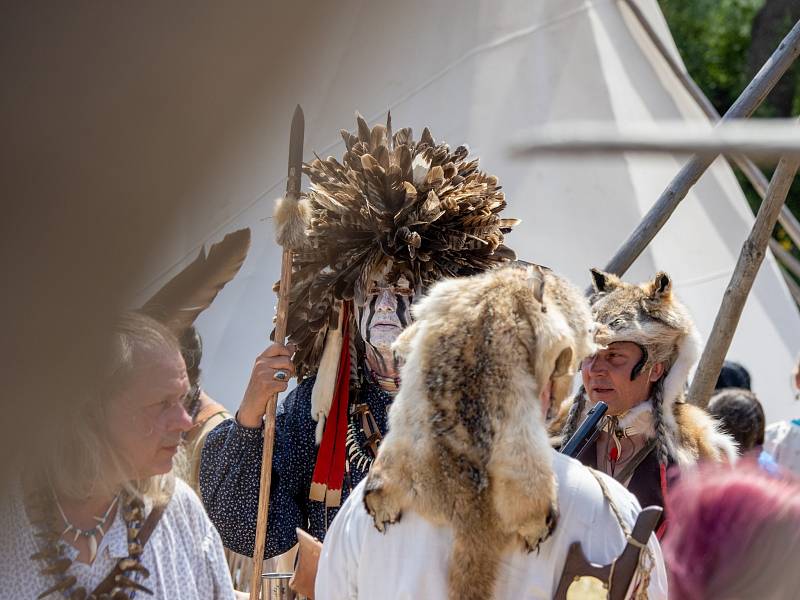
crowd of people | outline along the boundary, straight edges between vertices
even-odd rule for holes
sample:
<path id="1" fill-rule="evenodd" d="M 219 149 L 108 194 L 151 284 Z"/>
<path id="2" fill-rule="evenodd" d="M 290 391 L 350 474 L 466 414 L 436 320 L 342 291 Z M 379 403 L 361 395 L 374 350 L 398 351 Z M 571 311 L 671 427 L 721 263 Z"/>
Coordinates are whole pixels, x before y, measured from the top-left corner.
<path id="1" fill-rule="evenodd" d="M 264 560 L 293 552 L 301 528 L 322 543 L 314 590 L 305 593 L 316 598 L 563 598 L 591 589 L 600 598 L 796 598 L 800 573 L 786 564 L 800 549 L 800 419 L 769 425 L 744 366 L 727 362 L 707 409 L 686 403 L 686 387 L 702 346 L 693 322 L 666 272 L 638 285 L 593 268 L 590 297 L 548 268 L 517 260 L 503 239 L 518 222 L 502 215 L 506 202 L 496 178 L 481 171 L 466 147 L 450 148 L 425 130 L 421 136 L 359 121 L 356 134 L 344 132 L 345 155 L 308 164 L 307 245 L 296 252 L 287 343 L 273 342 L 257 357 L 243 398 L 234 415 L 207 395 L 201 385 L 202 340 L 190 321 L 143 310 L 124 313 L 119 319 L 96 380 L 86 386 L 45 463 L 25 466 L 0 509 L 2 598 L 236 598 L 245 592 L 255 542 L 266 403 L 296 376 L 298 385 L 278 402 Z M 600 401 L 609 407 L 595 434 L 574 459 L 559 452 Z M 585 562 L 610 567 L 583 573 L 572 553 L 577 542 Z M 642 536 L 642 506 L 662 509 Z"/>

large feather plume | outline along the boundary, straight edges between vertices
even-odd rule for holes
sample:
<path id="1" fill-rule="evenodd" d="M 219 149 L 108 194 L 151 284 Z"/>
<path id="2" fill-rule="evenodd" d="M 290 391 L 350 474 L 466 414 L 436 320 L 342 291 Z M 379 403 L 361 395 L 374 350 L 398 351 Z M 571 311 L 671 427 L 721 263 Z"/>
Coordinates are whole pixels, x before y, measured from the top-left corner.
<path id="1" fill-rule="evenodd" d="M 179 337 L 213 301 L 221 289 L 237 274 L 247 255 L 250 244 L 250 229 L 245 228 L 226 235 L 223 240 L 211 246 L 207 255 L 204 246 L 196 259 L 168 282 L 145 303 L 141 310 L 145 313 L 165 324 Z"/>
<path id="2" fill-rule="evenodd" d="M 503 244 L 504 237 L 519 220 L 499 217 L 506 203 L 496 177 L 478 170 L 478 159 L 469 157 L 468 147 L 462 145 L 452 151 L 446 143 L 437 143 L 426 127 L 418 141 L 414 140 L 411 129 L 405 128 L 391 134 L 391 119 L 370 129 L 364 119 L 357 114 L 357 133 L 341 132 L 347 150 L 340 161 L 333 157 L 319 158 L 303 167 L 312 184 L 306 198 L 309 222 L 304 245 L 295 249 L 293 282 L 290 300 L 289 339 L 298 346 L 295 361 L 299 378 L 318 367 L 328 329 L 337 327 L 340 300 L 353 300 L 357 306 L 364 304 L 372 278 L 379 272 L 409 277 L 418 292 L 443 277 L 471 275 L 516 258 L 513 252 Z"/>

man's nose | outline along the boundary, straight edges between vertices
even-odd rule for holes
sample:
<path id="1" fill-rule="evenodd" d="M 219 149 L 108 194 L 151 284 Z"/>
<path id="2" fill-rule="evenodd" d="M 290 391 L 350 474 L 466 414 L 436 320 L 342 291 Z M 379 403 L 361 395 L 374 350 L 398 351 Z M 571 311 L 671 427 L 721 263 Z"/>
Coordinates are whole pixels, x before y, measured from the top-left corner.
<path id="1" fill-rule="evenodd" d="M 587 368 L 590 373 L 599 373 L 605 371 L 605 361 L 599 357 L 595 355 L 587 360 L 588 364 Z"/>
<path id="2" fill-rule="evenodd" d="M 184 432 L 188 431 L 192 428 L 193 424 L 191 417 L 182 403 L 179 403 L 176 407 L 176 409 L 172 416 L 171 422 L 169 423 L 170 431 L 177 431 Z"/>
<path id="3" fill-rule="evenodd" d="M 380 311 L 383 312 L 394 312 L 397 308 L 397 300 L 395 295 L 392 290 L 388 289 L 380 290 L 376 303 L 376 312 Z"/>

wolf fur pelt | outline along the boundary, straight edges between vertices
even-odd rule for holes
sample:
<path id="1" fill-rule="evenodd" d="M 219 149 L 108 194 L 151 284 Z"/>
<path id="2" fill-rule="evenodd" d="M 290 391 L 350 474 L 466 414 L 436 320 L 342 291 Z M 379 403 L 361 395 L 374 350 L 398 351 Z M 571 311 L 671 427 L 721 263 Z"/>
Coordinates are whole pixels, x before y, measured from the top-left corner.
<path id="1" fill-rule="evenodd" d="M 364 502 L 380 532 L 400 518 L 404 510 L 412 509 L 434 523 L 451 525 L 455 536 L 449 566 L 449 598 L 456 600 L 492 598 L 499 558 L 507 548 L 520 543 L 530 551 L 549 536 L 557 520 L 556 485 L 539 397 L 550 381 L 556 407 L 568 392 L 569 383 L 581 358 L 594 352 L 592 320 L 583 294 L 546 268 L 514 265 L 473 277 L 440 281 L 413 309 L 416 320 L 398 339 L 394 348 L 404 362 L 401 371 L 402 385 L 389 414 L 389 430 L 367 479 Z"/>
<path id="2" fill-rule="evenodd" d="M 735 442 L 718 428 L 715 420 L 702 409 L 686 404 L 684 392 L 690 371 L 698 359 L 701 346 L 700 337 L 687 310 L 673 294 L 671 278 L 664 272 L 657 273 L 652 280 L 637 285 L 624 282 L 615 275 L 592 269 L 594 292 L 590 299 L 592 314 L 598 325 L 597 342 L 603 346 L 620 341 L 635 342 L 647 353 L 646 369 L 660 362 L 665 364 L 665 374 L 655 385 L 650 399 L 643 408 L 649 406 L 650 410 L 633 409 L 620 417 L 619 424 L 623 429 L 638 419 L 637 430 L 643 431 L 648 438 L 655 438 L 659 461 L 666 464 L 669 457 L 679 465 L 687 466 L 703 459 L 720 460 L 724 457 L 735 461 L 736 451 Z M 562 440 L 566 442 L 592 407 L 582 387 L 573 401 L 564 403 L 550 429 L 551 435 L 559 424 L 563 424 Z"/>

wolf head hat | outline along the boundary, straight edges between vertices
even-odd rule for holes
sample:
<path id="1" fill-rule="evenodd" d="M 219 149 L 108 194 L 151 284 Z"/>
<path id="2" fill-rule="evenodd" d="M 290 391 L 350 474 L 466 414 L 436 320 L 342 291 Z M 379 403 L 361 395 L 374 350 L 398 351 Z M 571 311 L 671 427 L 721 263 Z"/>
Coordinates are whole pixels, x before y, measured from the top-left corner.
<path id="1" fill-rule="evenodd" d="M 699 335 L 687 310 L 673 295 L 671 278 L 665 272 L 658 272 L 652 280 L 638 285 L 626 283 L 614 275 L 592 269 L 594 293 L 590 298 L 593 315 L 599 326 L 596 342 L 602 345 L 623 341 L 636 343 L 644 351 L 643 361 L 638 370 L 651 367 L 659 362 L 664 363 L 665 371 L 663 386 L 664 403 L 668 409 L 681 397 L 691 369 L 699 358 L 701 343 Z"/>
<path id="2" fill-rule="evenodd" d="M 659 462 L 666 464 L 670 456 L 679 462 L 692 462 L 697 458 L 684 450 L 680 428 L 676 415 L 675 405 L 683 402 L 684 391 L 690 371 L 699 358 L 700 337 L 687 310 L 673 295 L 671 278 L 664 272 L 658 272 L 652 280 L 637 285 L 624 282 L 615 275 L 592 269 L 594 293 L 589 297 L 592 313 L 597 325 L 596 342 L 604 346 L 616 342 L 633 342 L 643 350 L 642 361 L 633 368 L 632 377 L 660 362 L 664 364 L 664 375 L 655 385 L 651 400 L 652 416 L 650 429 L 655 438 Z M 572 406 L 563 431 L 564 440 L 569 438 L 588 409 L 585 390 L 581 389 Z M 643 418 L 641 409 L 635 407 L 630 412 L 632 418 Z"/>

